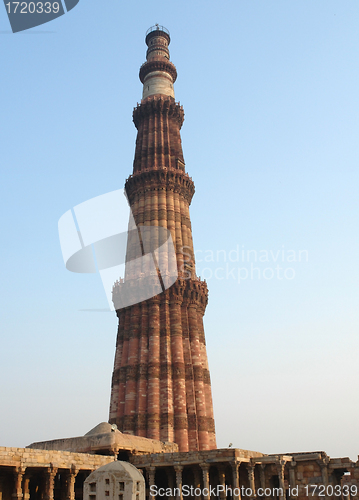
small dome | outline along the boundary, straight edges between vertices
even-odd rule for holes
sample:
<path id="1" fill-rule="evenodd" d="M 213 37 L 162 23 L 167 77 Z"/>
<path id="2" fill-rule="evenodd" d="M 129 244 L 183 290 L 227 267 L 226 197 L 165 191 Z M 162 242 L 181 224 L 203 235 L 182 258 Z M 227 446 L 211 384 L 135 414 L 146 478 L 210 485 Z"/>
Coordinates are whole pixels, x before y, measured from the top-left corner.
<path id="1" fill-rule="evenodd" d="M 106 422 L 102 422 L 96 426 L 87 433 L 84 435 L 87 436 L 98 434 L 102 434 L 111 432 L 112 427 L 111 424 L 110 424 Z"/>
<path id="2" fill-rule="evenodd" d="M 91 474 L 108 473 L 110 472 L 115 473 L 120 473 L 124 478 L 129 479 L 135 481 L 143 481 L 144 479 L 143 475 L 139 471 L 136 467 L 128 462 L 120 461 L 115 461 L 107 464 L 99 468 Z"/>

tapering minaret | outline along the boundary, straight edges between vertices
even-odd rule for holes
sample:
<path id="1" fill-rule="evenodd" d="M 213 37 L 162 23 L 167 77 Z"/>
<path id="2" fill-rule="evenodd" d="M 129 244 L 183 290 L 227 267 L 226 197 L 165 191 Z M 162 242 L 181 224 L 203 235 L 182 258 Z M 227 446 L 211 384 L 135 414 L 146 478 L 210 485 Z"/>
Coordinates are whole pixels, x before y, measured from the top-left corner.
<path id="1" fill-rule="evenodd" d="M 126 181 L 125 188 L 136 224 L 139 228 L 146 226 L 165 228 L 171 233 L 176 253 L 178 278 L 171 287 L 149 299 L 122 309 L 118 299 L 121 293 L 141 288 L 142 275 L 134 276 L 126 263 L 125 280 L 116 283 L 113 290 L 113 298 L 119 321 L 112 386 L 109 423 L 116 423 L 120 431 L 157 440 L 177 442 L 181 451 L 216 449 L 216 445 L 211 388 L 203 324 L 203 317 L 207 303 L 207 285 L 196 276 L 189 207 L 194 193 L 194 183 L 186 172 L 181 143 L 180 131 L 184 118 L 183 108 L 175 102 L 173 85 L 177 76 L 176 67 L 170 62 L 168 46 L 170 42 L 169 32 L 163 27 L 156 25 L 148 30 L 146 36 L 147 60 L 140 68 L 140 79 L 143 84 L 142 102 L 133 111 L 133 121 L 138 131 L 133 169 L 133 173 Z M 134 253 L 129 237 L 126 257 Z"/>

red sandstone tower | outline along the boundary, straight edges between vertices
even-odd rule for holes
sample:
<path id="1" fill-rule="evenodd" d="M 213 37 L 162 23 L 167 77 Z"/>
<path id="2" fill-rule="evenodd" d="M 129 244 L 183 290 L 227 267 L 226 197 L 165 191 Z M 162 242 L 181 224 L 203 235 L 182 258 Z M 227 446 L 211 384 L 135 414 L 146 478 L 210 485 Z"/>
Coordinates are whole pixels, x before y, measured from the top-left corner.
<path id="1" fill-rule="evenodd" d="M 178 442 L 180 451 L 205 450 L 216 448 L 211 389 L 203 324 L 203 317 L 207 303 L 207 285 L 196 276 L 189 207 L 194 193 L 194 183 L 186 172 L 181 143 L 180 131 L 184 118 L 183 108 L 175 102 L 173 86 L 177 76 L 176 67 L 170 62 L 168 46 L 171 38 L 166 29 L 157 25 L 148 31 L 146 36 L 147 60 L 140 68 L 140 79 L 143 84 L 143 93 L 141 104 L 134 109 L 133 120 L 138 131 L 133 169 L 133 174 L 126 180 L 125 188 L 137 227 L 152 226 L 169 229 L 175 248 L 177 263 L 178 279 L 171 287 L 149 299 L 128 307 L 119 308 L 117 297 L 125 291 L 129 293 L 141 286 L 141 278 L 132 275 L 126 263 L 125 280 L 114 284 L 113 298 L 119 321 L 112 385 L 109 423 L 116 423 L 120 431 L 153 439 Z M 127 255 L 135 253 L 128 238 Z"/>

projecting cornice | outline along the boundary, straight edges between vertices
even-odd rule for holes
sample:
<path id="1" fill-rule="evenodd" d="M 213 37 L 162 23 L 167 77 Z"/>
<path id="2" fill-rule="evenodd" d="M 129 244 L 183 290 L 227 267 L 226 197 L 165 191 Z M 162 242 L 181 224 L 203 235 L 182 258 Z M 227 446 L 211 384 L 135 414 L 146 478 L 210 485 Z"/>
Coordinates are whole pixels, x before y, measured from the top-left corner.
<path id="1" fill-rule="evenodd" d="M 125 188 L 130 204 L 133 202 L 133 199 L 136 194 L 142 193 L 153 190 L 163 190 L 177 192 L 183 196 L 190 205 L 195 189 L 192 178 L 183 172 L 179 171 L 165 169 L 151 170 L 149 169 L 130 176 L 126 181 Z"/>
<path id="2" fill-rule="evenodd" d="M 154 295 L 154 297 L 145 301 L 149 305 L 154 302 L 161 303 L 164 299 L 173 304 L 183 305 L 196 307 L 203 315 L 208 302 L 208 290 L 206 282 L 199 279 L 190 279 L 178 278 L 176 282 L 169 288 L 159 295 Z M 146 288 L 150 290 L 149 286 L 153 285 L 153 292 L 156 293 L 156 287 L 158 280 L 157 276 L 150 276 L 137 278 L 115 283 L 113 289 L 113 300 L 115 308 L 119 315 L 122 308 L 121 296 L 137 298 L 139 294 L 139 290 L 143 289 L 144 283 L 146 283 Z M 205 344 L 205 340 L 204 335 L 198 334 L 202 343 Z M 206 380 L 208 383 L 209 377 L 206 373 Z"/>
<path id="3" fill-rule="evenodd" d="M 139 128 L 139 124 L 144 118 L 149 116 L 155 113 L 160 114 L 167 115 L 176 119 L 180 128 L 181 128 L 184 120 L 184 112 L 183 107 L 172 98 L 153 97 L 151 98 L 147 98 L 145 102 L 138 104 L 136 108 L 134 108 L 133 113 L 133 121 L 137 129 Z"/>
<path id="4" fill-rule="evenodd" d="M 139 76 L 141 82 L 144 83 L 145 79 L 148 74 L 156 71 L 160 71 L 168 73 L 172 79 L 172 83 L 176 82 L 177 76 L 177 72 L 175 66 L 169 61 L 164 58 L 163 60 L 158 60 L 160 59 L 148 61 L 143 64 L 140 69 Z"/>

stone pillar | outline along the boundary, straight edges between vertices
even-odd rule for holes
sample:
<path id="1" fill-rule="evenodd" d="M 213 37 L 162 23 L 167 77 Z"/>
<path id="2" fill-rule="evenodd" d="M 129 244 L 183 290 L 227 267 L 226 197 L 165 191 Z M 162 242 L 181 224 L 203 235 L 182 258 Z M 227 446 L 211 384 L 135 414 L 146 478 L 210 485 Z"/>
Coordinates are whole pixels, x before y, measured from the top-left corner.
<path id="1" fill-rule="evenodd" d="M 154 467 L 148 467 L 146 470 L 147 474 L 149 489 L 149 499 L 151 500 L 155 500 L 156 497 L 152 495 L 151 490 L 151 486 L 154 486 L 155 484 L 155 476 L 156 468 Z"/>
<path id="2" fill-rule="evenodd" d="M 21 500 L 23 499 L 22 480 L 26 469 L 22 467 L 16 467 L 14 471 L 14 491 L 12 495 L 13 499 L 16 500 Z"/>
<path id="3" fill-rule="evenodd" d="M 295 471 L 296 463 L 297 462 L 293 461 L 290 463 L 289 472 L 289 480 L 290 494 L 292 491 L 292 489 L 296 487 L 296 478 Z M 291 493 L 290 498 L 294 498 L 292 494 Z"/>
<path id="4" fill-rule="evenodd" d="M 175 466 L 174 469 L 175 469 L 176 477 L 176 487 L 179 491 L 177 492 L 176 499 L 179 500 L 183 500 L 182 493 L 182 475 L 183 467 L 181 466 Z"/>
<path id="5" fill-rule="evenodd" d="M 210 486 L 209 481 L 209 465 L 205 463 L 204 464 L 200 464 L 201 470 L 202 468 L 203 486 L 203 500 L 210 500 L 209 490 Z"/>
<path id="6" fill-rule="evenodd" d="M 76 477 L 79 471 L 79 469 L 78 469 L 73 465 L 66 475 L 66 483 L 65 500 L 75 500 L 75 483 Z"/>
<path id="7" fill-rule="evenodd" d="M 241 500 L 239 480 L 239 470 L 240 462 L 235 462 L 231 463 L 232 471 L 232 476 L 233 496 L 233 500 Z"/>
<path id="8" fill-rule="evenodd" d="M 58 469 L 52 465 L 51 466 L 45 469 L 46 470 L 45 481 L 45 485 L 44 500 L 54 500 L 54 482 Z"/>
<path id="9" fill-rule="evenodd" d="M 328 457 L 326 457 L 316 463 L 320 464 L 319 465 L 321 469 L 322 479 L 322 483 L 325 487 L 323 499 L 327 499 L 328 497 L 324 494 L 326 493 L 329 480 L 328 475 L 328 464 L 330 460 L 330 458 Z"/>
<path id="10" fill-rule="evenodd" d="M 286 462 L 283 460 L 279 460 L 279 462 L 275 465 L 277 466 L 277 470 L 279 481 L 279 486 L 281 489 L 282 493 L 283 494 L 279 496 L 280 500 L 285 500 L 286 496 L 286 493 L 284 479 L 284 474 L 285 466 Z"/>
<path id="11" fill-rule="evenodd" d="M 218 469 L 219 483 L 224 490 L 225 490 L 225 470 L 223 466 L 217 466 Z M 225 491 L 220 491 L 219 493 L 219 497 L 221 500 L 225 500 L 226 496 Z"/>
<path id="12" fill-rule="evenodd" d="M 23 484 L 22 488 L 23 492 L 23 500 L 28 500 L 30 499 L 29 484 L 31 476 L 27 474 L 26 473 L 23 479 Z"/>
<path id="13" fill-rule="evenodd" d="M 118 445 L 112 445 L 110 449 L 111 453 L 114 457 L 114 461 L 117 461 L 118 457 L 119 449 L 120 451 L 120 446 Z"/>
<path id="14" fill-rule="evenodd" d="M 328 468 L 329 458 L 327 457 L 320 461 L 319 464 L 321 469 L 323 485 L 327 486 L 328 484 Z"/>
<path id="15" fill-rule="evenodd" d="M 259 465 L 260 471 L 260 485 L 263 490 L 264 491 L 266 487 L 265 474 L 265 469 L 266 465 L 265 464 L 261 464 Z"/>
<path id="16" fill-rule="evenodd" d="M 248 464 L 247 467 L 248 474 L 249 486 L 251 488 L 252 492 L 252 498 L 256 497 L 255 484 L 255 477 L 254 473 L 255 465 L 251 464 Z"/>

